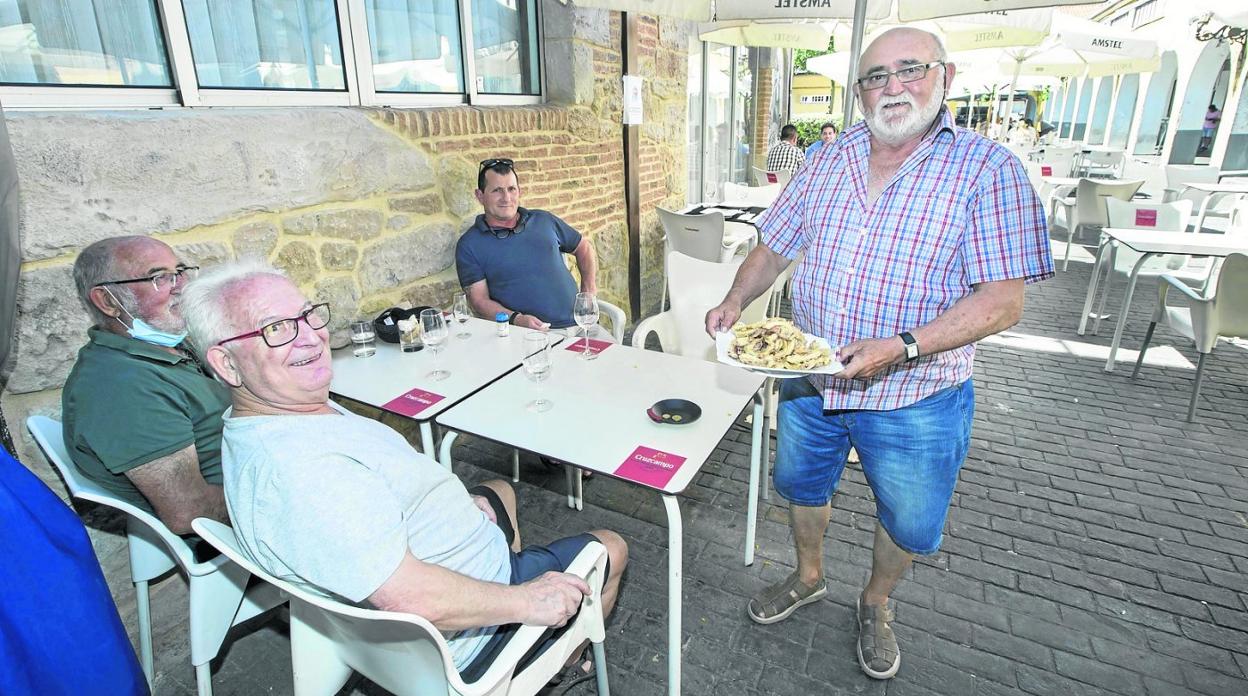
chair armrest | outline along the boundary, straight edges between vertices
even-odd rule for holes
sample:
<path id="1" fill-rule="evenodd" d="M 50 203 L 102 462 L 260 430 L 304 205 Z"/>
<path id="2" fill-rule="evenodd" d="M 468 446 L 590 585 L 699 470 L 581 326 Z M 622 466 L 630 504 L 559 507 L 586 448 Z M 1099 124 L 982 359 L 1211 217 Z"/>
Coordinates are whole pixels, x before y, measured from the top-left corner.
<path id="1" fill-rule="evenodd" d="M 599 311 L 606 315 L 611 321 L 612 328 L 611 333 L 617 343 L 622 343 L 626 324 L 626 317 L 624 311 L 620 308 L 604 300 L 598 299 Z"/>
<path id="2" fill-rule="evenodd" d="M 1243 177 L 1248 176 L 1248 170 L 1228 170 L 1220 173 L 1218 180 L 1220 184 L 1222 179 L 1227 178 Z"/>
<path id="3" fill-rule="evenodd" d="M 1198 291 L 1174 276 L 1168 274 L 1160 276 L 1159 291 L 1159 297 L 1163 304 L 1169 286 L 1172 286 L 1185 295 L 1189 302 L 1208 304 L 1212 302 L 1212 299 L 1203 297 Z"/>
<path id="4" fill-rule="evenodd" d="M 631 340 L 631 345 L 636 348 L 644 349 L 647 337 L 651 334 L 656 334 L 665 352 L 674 349 L 671 316 L 671 312 L 662 312 L 643 320 L 636 325 Z"/>

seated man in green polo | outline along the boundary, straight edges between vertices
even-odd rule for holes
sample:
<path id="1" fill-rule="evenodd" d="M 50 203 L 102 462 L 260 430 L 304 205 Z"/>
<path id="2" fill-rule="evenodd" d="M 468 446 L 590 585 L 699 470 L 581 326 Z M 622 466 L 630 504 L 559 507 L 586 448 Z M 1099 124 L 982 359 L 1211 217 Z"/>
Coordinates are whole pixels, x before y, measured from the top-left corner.
<path id="1" fill-rule="evenodd" d="M 108 238 L 86 247 L 77 258 L 73 273 L 79 297 L 95 322 L 64 387 L 62 397 L 65 446 L 83 475 L 125 500 L 155 513 L 176 535 L 190 534 L 192 520 L 201 516 L 228 523 L 221 481 L 221 414 L 229 404 L 228 391 L 208 375 L 184 343 L 185 327 L 175 302 L 196 268 L 182 265 L 168 245 L 146 236 Z"/>

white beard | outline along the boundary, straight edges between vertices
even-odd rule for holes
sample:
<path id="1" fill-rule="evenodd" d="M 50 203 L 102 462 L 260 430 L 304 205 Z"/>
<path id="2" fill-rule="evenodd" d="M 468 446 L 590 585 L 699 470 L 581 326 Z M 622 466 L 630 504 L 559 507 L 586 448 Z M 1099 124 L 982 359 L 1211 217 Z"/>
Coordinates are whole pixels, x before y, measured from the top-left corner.
<path id="1" fill-rule="evenodd" d="M 898 146 L 923 133 L 928 129 L 939 111 L 944 101 L 945 90 L 942 84 L 938 89 L 934 90 L 928 102 L 921 106 L 917 105 L 913 96 L 908 91 L 892 96 L 882 96 L 875 108 L 863 114 L 872 135 L 886 145 Z M 910 108 L 905 116 L 899 119 L 889 120 L 885 113 L 885 107 L 893 104 L 908 104 Z"/>

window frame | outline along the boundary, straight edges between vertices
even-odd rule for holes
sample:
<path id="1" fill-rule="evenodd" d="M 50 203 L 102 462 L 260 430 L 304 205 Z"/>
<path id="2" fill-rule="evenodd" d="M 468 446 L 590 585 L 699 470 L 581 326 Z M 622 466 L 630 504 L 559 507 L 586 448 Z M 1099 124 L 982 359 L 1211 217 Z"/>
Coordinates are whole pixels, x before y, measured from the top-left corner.
<path id="1" fill-rule="evenodd" d="M 545 32 L 540 1 L 530 3 L 536 15 L 538 93 L 532 96 L 476 92 L 476 67 L 471 59 L 473 44 L 470 4 L 475 0 L 457 0 L 461 40 L 460 51 L 464 74 L 464 91 L 459 93 L 417 93 L 377 92 L 373 80 L 373 67 L 364 0 L 335 0 L 345 83 L 344 90 L 308 90 L 201 88 L 198 82 L 182 0 L 153 0 L 171 77 L 172 87 L 115 87 L 60 85 L 0 85 L 0 101 L 6 109 L 24 110 L 71 109 L 75 110 L 124 109 L 155 109 L 215 107 L 361 106 L 370 107 L 421 108 L 466 105 L 496 106 L 513 105 L 539 105 L 547 102 Z"/>

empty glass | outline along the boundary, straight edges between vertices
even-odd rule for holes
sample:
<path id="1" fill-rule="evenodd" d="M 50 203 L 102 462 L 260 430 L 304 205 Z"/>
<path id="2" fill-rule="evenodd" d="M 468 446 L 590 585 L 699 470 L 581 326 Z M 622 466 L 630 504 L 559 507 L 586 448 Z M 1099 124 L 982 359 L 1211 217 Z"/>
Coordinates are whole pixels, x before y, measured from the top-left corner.
<path id="1" fill-rule="evenodd" d="M 598 323 L 599 317 L 599 307 L 594 293 L 582 292 L 576 295 L 573 312 L 575 321 L 584 333 L 584 349 L 581 355 L 582 359 L 592 359 L 596 357 L 596 353 L 591 353 L 589 341 L 590 337 L 590 329 Z"/>
<path id="2" fill-rule="evenodd" d="M 400 347 L 403 353 L 412 353 L 421 351 L 424 348 L 421 340 L 421 325 L 418 318 L 400 319 L 397 323 Z"/>
<path id="3" fill-rule="evenodd" d="M 540 332 L 530 332 L 524 336 L 523 343 L 525 356 L 523 363 L 524 372 L 529 379 L 537 384 L 537 396 L 535 400 L 526 405 L 528 409 L 537 412 L 545 412 L 552 408 L 553 402 L 544 398 L 542 394 L 541 383 L 550 376 L 552 367 L 549 340 L 547 334 Z"/>
<path id="4" fill-rule="evenodd" d="M 353 348 L 353 355 L 356 357 L 369 357 L 375 354 L 375 332 L 371 321 L 355 321 L 350 324 L 350 331 Z"/>
<path id="5" fill-rule="evenodd" d="M 434 370 L 426 376 L 435 381 L 444 379 L 450 375 L 449 371 L 443 370 L 439 367 L 441 351 L 449 337 L 449 331 L 443 315 L 440 309 L 433 308 L 423 310 L 420 315 L 421 331 L 424 345 L 432 351 L 433 357 Z"/>
<path id="6" fill-rule="evenodd" d="M 453 314 L 455 319 L 459 326 L 459 331 L 455 336 L 460 339 L 467 339 L 472 335 L 467 329 L 467 323 L 471 315 L 466 295 L 465 293 L 457 293 L 454 298 L 453 307 Z"/>

